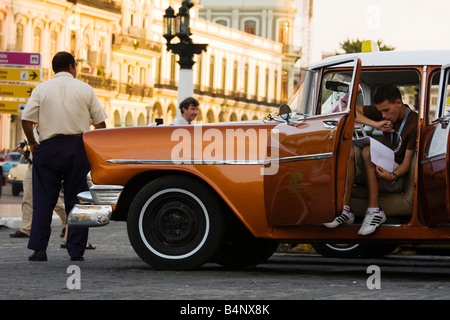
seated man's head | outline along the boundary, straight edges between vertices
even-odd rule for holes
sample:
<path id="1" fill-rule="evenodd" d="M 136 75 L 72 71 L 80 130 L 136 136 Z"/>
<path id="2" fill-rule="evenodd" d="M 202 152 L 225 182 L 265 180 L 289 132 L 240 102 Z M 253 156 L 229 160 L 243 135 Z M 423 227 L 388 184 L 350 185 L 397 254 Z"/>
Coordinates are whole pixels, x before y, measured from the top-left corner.
<path id="1" fill-rule="evenodd" d="M 377 88 L 373 97 L 373 103 L 376 108 L 382 113 L 383 119 L 391 121 L 393 123 L 405 116 L 405 106 L 403 103 L 401 94 L 398 88 L 394 85 L 383 85 Z"/>

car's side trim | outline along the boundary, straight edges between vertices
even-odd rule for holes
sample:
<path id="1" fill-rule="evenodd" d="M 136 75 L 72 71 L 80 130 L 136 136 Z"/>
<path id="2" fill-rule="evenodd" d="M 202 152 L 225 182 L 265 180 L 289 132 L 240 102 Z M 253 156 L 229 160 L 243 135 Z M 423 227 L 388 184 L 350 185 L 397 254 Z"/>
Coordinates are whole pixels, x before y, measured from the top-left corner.
<path id="1" fill-rule="evenodd" d="M 305 155 L 288 157 L 272 159 L 256 160 L 218 160 L 214 159 L 208 160 L 202 159 L 198 160 L 192 159 L 177 159 L 173 160 L 157 159 L 111 159 L 105 161 L 116 164 L 135 164 L 158 165 L 171 165 L 175 164 L 198 165 L 209 165 L 213 164 L 220 165 L 267 165 L 273 163 L 279 163 L 299 161 L 318 160 L 323 159 L 327 159 L 332 157 L 334 153 L 328 152 L 330 153 L 325 153 L 310 155 Z"/>
<path id="2" fill-rule="evenodd" d="M 332 158 L 333 154 L 332 152 L 328 152 L 330 153 L 325 153 L 310 155 L 294 156 L 290 157 L 286 157 L 277 159 L 278 162 L 285 162 L 300 161 L 319 160 L 325 159 Z"/>

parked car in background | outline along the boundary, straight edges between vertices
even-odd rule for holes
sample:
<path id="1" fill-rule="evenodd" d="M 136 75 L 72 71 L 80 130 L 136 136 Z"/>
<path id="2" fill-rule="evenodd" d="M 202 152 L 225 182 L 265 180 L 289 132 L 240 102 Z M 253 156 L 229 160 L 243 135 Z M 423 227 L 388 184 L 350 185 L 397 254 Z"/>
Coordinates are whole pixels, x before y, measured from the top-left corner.
<path id="1" fill-rule="evenodd" d="M 11 153 L 7 153 L 4 158 L 4 162 L 0 162 L 0 166 L 2 167 L 2 184 L 5 185 L 7 180 L 8 175 L 11 168 L 12 168 L 18 164 L 21 156 L 21 154 L 17 152 L 13 152 Z"/>
<path id="2" fill-rule="evenodd" d="M 445 104 L 450 95 L 450 51 L 428 51 L 412 52 L 392 51 L 344 55 L 328 58 L 312 65 L 304 72 L 298 94 L 290 104 L 280 106 L 278 113 L 270 113 L 266 119 L 252 121 L 182 126 L 135 127 L 94 130 L 83 135 L 86 152 L 91 165 L 90 192 L 79 194 L 80 199 L 91 204 L 76 205 L 67 219 L 71 225 L 94 226 L 106 225 L 109 219 L 126 221 L 130 242 L 141 259 L 156 268 L 180 270 L 196 268 L 207 262 L 215 262 L 227 266 L 250 266 L 263 262 L 273 254 L 279 242 L 312 243 L 317 251 L 325 255 L 350 256 L 369 256 L 387 254 L 401 243 L 450 243 L 450 145 L 448 141 L 450 130 L 450 115 Z M 403 192 L 380 195 L 380 204 L 389 219 L 374 233 L 363 237 L 358 234 L 368 202 L 367 196 L 363 191 L 352 194 L 351 206 L 357 217 L 354 223 L 334 229 L 325 228 L 323 224 L 331 221 L 342 212 L 348 160 L 354 136 L 363 132 L 377 138 L 369 129 L 355 127 L 356 104 L 371 105 L 375 87 L 381 84 L 393 84 L 401 90 L 405 103 L 419 114 L 417 125 L 417 148 Z"/>
<path id="3" fill-rule="evenodd" d="M 23 181 L 26 173 L 28 169 L 28 162 L 25 156 L 22 155 L 20 158 L 19 163 L 14 167 L 10 169 L 8 176 L 7 182 L 11 184 L 12 186 L 12 192 L 13 196 L 19 196 L 20 192 L 24 191 L 23 190 Z"/>

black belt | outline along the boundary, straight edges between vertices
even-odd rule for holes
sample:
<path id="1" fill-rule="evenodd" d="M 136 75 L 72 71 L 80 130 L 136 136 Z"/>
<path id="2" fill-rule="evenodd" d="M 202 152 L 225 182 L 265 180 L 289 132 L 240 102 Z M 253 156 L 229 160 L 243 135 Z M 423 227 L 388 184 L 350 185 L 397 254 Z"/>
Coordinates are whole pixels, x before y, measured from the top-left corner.
<path id="1" fill-rule="evenodd" d="M 82 134 L 65 135 L 63 135 L 65 134 L 58 134 L 52 137 L 53 138 L 58 138 L 73 137 L 82 137 Z"/>

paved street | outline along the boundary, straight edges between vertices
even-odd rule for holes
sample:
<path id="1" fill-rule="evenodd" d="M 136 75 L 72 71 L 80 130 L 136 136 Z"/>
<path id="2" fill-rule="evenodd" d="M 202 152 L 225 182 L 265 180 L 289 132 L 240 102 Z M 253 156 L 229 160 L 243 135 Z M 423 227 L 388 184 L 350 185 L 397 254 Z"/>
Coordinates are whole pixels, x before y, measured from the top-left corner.
<path id="1" fill-rule="evenodd" d="M 59 248 L 60 240 L 60 227 L 54 227 L 48 251 L 48 262 L 28 262 L 27 258 L 31 251 L 26 248 L 27 239 L 13 239 L 9 237 L 11 230 L 7 229 L 0 230 L 0 239 L 1 253 L 0 268 L 3 276 L 0 280 L 0 299 L 60 299 L 64 300 L 95 299 L 205 300 L 248 300 L 355 299 L 450 299 L 450 260 L 446 257 L 437 258 L 411 257 L 406 258 L 392 257 L 388 259 L 367 260 L 353 259 L 328 259 L 317 255 L 277 254 L 266 263 L 254 268 L 243 270 L 228 270 L 214 264 L 207 264 L 198 270 L 183 272 L 154 270 L 140 260 L 131 248 L 126 233 L 126 226 L 124 222 L 113 222 L 108 226 L 91 230 L 90 241 L 97 245 L 97 250 L 87 251 L 83 262 L 71 262 L 65 250 Z M 369 290 L 366 283 L 369 276 L 367 269 L 369 265 L 378 265 L 381 269 L 381 290 Z M 78 266 L 80 289 L 74 288 L 75 282 L 69 280 L 75 272 L 68 270 L 69 266 Z"/>
<path id="2" fill-rule="evenodd" d="M 290 300 L 331 299 L 409 299 L 414 300 L 450 298 L 450 258 L 443 256 L 407 256 L 393 255 L 385 259 L 331 259 L 312 254 L 293 254 L 277 253 L 268 262 L 247 270 L 229 270 L 214 264 L 207 264 L 197 270 L 181 272 L 155 270 L 140 260 L 129 244 L 125 222 L 112 222 L 109 226 L 90 229 L 90 241 L 97 246 L 96 250 L 86 251 L 84 262 L 71 262 L 65 250 L 60 248 L 60 224 L 54 224 L 49 246 L 47 262 L 28 262 L 27 258 L 32 252 L 26 248 L 27 239 L 13 239 L 8 236 L 14 230 L 4 227 L 0 229 L 0 245 L 1 251 L 0 268 L 2 275 L 0 279 L 0 300 L 10 299 L 33 300 L 89 300 L 93 299 L 108 300 L 116 299 L 125 300 L 155 300 L 176 301 L 173 308 L 169 308 L 173 315 L 180 314 L 185 304 L 200 306 L 204 303 L 220 303 L 224 300 L 249 300 L 254 303 Z M 381 289 L 369 288 L 370 277 L 369 266 L 378 266 L 380 271 L 378 281 Z M 165 302 L 161 304 L 153 304 L 154 307 L 167 306 Z M 4 206 L 0 201 L 0 213 Z M 274 311 L 277 305 L 273 303 L 272 310 Z M 294 308 L 295 304 L 286 304 Z"/>

